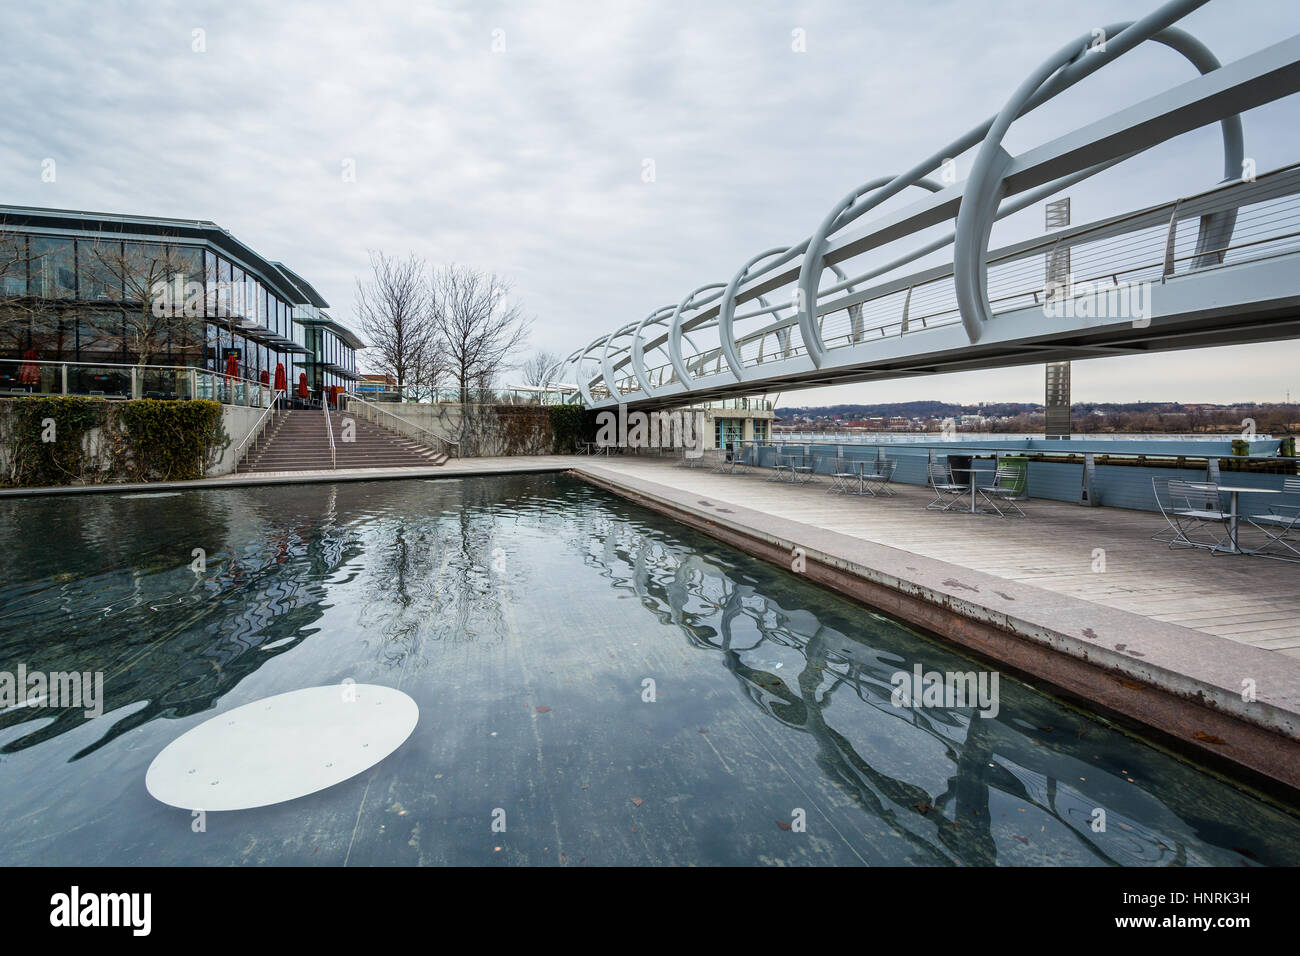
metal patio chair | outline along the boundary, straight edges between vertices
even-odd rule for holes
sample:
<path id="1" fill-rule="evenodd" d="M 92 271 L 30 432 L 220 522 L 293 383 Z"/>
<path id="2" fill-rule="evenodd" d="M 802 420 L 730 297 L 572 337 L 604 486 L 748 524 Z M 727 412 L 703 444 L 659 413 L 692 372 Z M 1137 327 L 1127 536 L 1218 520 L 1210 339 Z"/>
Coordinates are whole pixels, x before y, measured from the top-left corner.
<path id="1" fill-rule="evenodd" d="M 1153 477 L 1152 482 L 1156 503 L 1169 527 L 1154 535 L 1153 539 L 1166 541 L 1171 549 L 1179 547 L 1203 548 L 1214 551 L 1220 549 L 1229 536 L 1229 515 L 1221 510 L 1217 484 Z"/>
<path id="2" fill-rule="evenodd" d="M 711 465 L 710 471 L 713 473 L 724 473 L 729 472 L 732 468 L 732 464 L 728 450 L 725 448 L 709 449 L 706 453 L 706 464 Z"/>
<path id="3" fill-rule="evenodd" d="M 799 484 L 815 484 L 819 483 L 816 471 L 817 458 L 810 453 L 799 456 L 800 462 L 797 466 L 792 463 L 793 481 Z"/>
<path id="4" fill-rule="evenodd" d="M 969 487 L 953 481 L 947 462 L 931 461 L 927 465 L 928 482 L 936 497 L 926 506 L 928 510 L 948 511 L 969 494 Z"/>
<path id="5" fill-rule="evenodd" d="M 840 493 L 857 494 L 860 486 L 862 462 L 838 457 L 830 474 L 831 482 L 826 493 Z"/>
<path id="6" fill-rule="evenodd" d="M 996 467 L 993 485 L 977 487 L 977 492 L 1000 517 L 1016 516 L 1027 517 L 1016 501 L 1024 496 L 1027 479 L 1026 472 L 1006 466 Z"/>
<path id="7" fill-rule="evenodd" d="M 730 474 L 746 474 L 749 465 L 746 459 L 744 446 L 739 442 L 729 444 L 726 454 L 726 471 Z"/>
<path id="8" fill-rule="evenodd" d="M 765 480 L 770 481 L 792 481 L 794 476 L 792 458 L 779 452 L 774 455 L 771 473 Z"/>
<path id="9" fill-rule="evenodd" d="M 1265 556 L 1287 561 L 1300 561 L 1300 550 L 1296 546 L 1300 537 L 1300 503 L 1269 506 L 1267 514 L 1242 516 L 1254 527 L 1265 535 L 1268 540 L 1256 553 Z M 1283 493 L 1300 499 L 1300 478 L 1284 478 Z M 1269 553 L 1275 546 L 1283 553 Z"/>
<path id="10" fill-rule="evenodd" d="M 879 458 L 865 463 L 868 467 L 864 468 L 862 475 L 862 485 L 865 492 L 874 497 L 878 496 L 895 497 L 896 493 L 891 484 L 897 464 L 897 459 Z"/>

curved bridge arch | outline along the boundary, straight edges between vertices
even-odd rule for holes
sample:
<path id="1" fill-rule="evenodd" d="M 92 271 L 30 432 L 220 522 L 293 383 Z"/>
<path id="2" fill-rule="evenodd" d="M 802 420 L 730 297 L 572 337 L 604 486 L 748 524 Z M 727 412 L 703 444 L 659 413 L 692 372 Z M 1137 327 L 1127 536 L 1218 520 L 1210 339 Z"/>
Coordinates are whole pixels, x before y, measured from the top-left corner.
<path id="1" fill-rule="evenodd" d="M 826 212 L 811 237 L 793 245 L 772 247 L 749 258 L 725 283 L 710 283 L 575 353 L 578 366 L 600 348 L 601 374 L 579 376 L 584 401 L 603 379 L 609 397 L 596 402 L 690 399 L 693 394 L 732 394 L 747 384 L 781 387 L 867 379 L 855 370 L 893 361 L 883 377 L 965 367 L 995 367 L 981 338 L 995 314 L 989 299 L 989 238 L 994 222 L 1184 133 L 1215 122 L 1222 127 L 1225 182 L 1236 188 L 1244 154 L 1240 112 L 1300 91 L 1300 37 L 1285 40 L 1231 64 L 1227 71 L 1205 45 L 1172 24 L 1210 0 L 1171 0 L 1143 18 L 1104 26 L 1104 47 L 1094 46 L 1097 30 L 1063 45 L 1021 84 L 998 113 L 895 177 L 874 177 L 848 193 Z M 1195 66 L 1199 77 L 1011 158 L 1000 145 L 1011 123 L 1150 39 L 1170 48 Z M 1165 276 L 1175 275 L 1171 263 L 1177 221 L 1200 218 L 1194 254 L 1181 257 L 1197 269 L 1224 261 L 1224 249 L 1234 249 L 1237 210 L 1264 193 L 1247 190 L 1212 199 L 1209 191 L 1168 204 Z M 954 231 L 860 275 L 848 275 L 844 262 L 947 220 Z M 1089 228 L 1101 237 L 1127 235 L 1111 224 L 1132 217 L 1135 230 L 1149 227 L 1155 206 L 1053 235 L 1052 240 L 1087 246 Z M 876 214 L 862 231 L 844 228 L 910 186 L 921 186 L 927 196 L 900 210 Z M 928 177 L 973 149 L 973 168 L 967 180 L 943 185 Z M 688 361 L 681 343 L 693 329 L 717 329 L 718 343 Z M 899 276 L 896 270 L 950 244 L 953 263 Z M 947 312 L 912 294 L 945 281 L 957 294 Z M 972 359 L 952 358 L 957 346 L 947 331 L 937 339 L 930 330 L 959 324 Z M 1028 345 L 1010 351 L 1003 364 L 1028 364 L 1029 348 L 1046 357 L 1051 345 Z M 1042 292 L 1008 290 L 998 289 L 999 314 L 1025 307 L 1005 303 Z M 998 251 L 999 263 L 1033 258 L 1025 241 Z M 665 350 L 671 369 L 646 370 L 644 356 L 652 347 Z M 772 307 L 765 296 L 794 282 L 795 301 Z M 742 336 L 738 322 L 770 314 L 773 320 Z M 757 358 L 746 365 L 747 346 L 758 341 Z M 916 351 L 904 352 L 896 343 L 904 335 Z M 932 343 L 939 360 L 930 360 L 922 343 Z M 797 327 L 802 347 L 791 347 L 790 338 Z M 834 285 L 821 283 L 826 269 L 835 275 Z M 755 300 L 761 307 L 740 311 L 740 304 Z M 768 350 L 765 337 L 775 335 L 777 347 Z M 867 284 L 892 272 L 895 277 Z"/>

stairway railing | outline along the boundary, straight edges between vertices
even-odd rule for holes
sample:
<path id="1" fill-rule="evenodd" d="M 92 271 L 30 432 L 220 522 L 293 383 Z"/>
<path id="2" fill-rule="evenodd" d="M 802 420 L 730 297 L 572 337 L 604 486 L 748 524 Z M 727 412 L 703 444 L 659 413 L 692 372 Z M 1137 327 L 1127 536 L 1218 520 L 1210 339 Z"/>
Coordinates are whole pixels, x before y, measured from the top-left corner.
<path id="1" fill-rule="evenodd" d="M 322 402 L 326 432 L 329 439 L 330 450 L 331 454 L 331 470 L 337 470 L 335 441 L 333 436 L 331 423 L 328 408 L 329 402 L 327 397 Z"/>
<path id="2" fill-rule="evenodd" d="M 366 420 L 390 429 L 404 436 L 441 452 L 449 457 L 459 457 L 459 442 L 445 438 L 362 398 L 352 393 L 343 393 L 340 397 L 346 398 L 350 412 L 354 402 L 365 411 Z"/>
<path id="3" fill-rule="evenodd" d="M 272 397 L 270 402 L 260 415 L 250 431 L 235 449 L 234 456 L 234 473 L 238 473 L 243 455 L 247 453 L 244 449 L 252 442 L 253 448 L 262 435 L 268 422 L 268 416 L 276 411 L 278 399 L 286 394 L 286 390 L 277 390 L 272 393 Z"/>

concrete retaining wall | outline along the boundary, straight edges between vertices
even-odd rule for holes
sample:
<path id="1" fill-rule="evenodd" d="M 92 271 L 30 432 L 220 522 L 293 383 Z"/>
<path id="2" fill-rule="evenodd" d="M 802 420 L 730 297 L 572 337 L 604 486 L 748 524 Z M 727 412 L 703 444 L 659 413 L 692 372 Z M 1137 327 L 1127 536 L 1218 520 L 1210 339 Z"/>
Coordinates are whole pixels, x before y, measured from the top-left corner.
<path id="1" fill-rule="evenodd" d="M 236 464 L 235 455 L 244 439 L 248 436 L 264 412 L 264 409 L 230 405 L 222 405 L 222 424 L 230 441 L 222 451 L 216 463 L 205 472 L 210 477 L 225 475 L 233 472 Z"/>
<path id="2" fill-rule="evenodd" d="M 479 405 L 391 403 L 379 407 L 441 438 L 458 443 L 457 457 L 491 457 L 521 455 L 550 455 L 553 451 L 553 438 L 548 407 L 532 405 Z"/>

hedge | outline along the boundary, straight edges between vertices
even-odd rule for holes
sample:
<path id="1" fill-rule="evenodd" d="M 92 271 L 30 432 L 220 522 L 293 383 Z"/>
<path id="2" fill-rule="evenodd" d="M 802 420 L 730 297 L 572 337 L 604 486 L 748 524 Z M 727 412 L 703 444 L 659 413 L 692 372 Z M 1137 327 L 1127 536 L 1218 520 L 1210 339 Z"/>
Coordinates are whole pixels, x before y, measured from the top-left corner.
<path id="1" fill-rule="evenodd" d="M 0 459 L 4 464 L 0 482 L 17 488 L 119 481 L 147 482 L 201 478 L 230 440 L 222 425 L 220 403 L 204 400 L 182 401 L 134 400 L 117 403 L 100 398 L 47 396 L 0 400 Z"/>
<path id="2" fill-rule="evenodd" d="M 576 405 L 551 405 L 549 410 L 555 453 L 575 453 L 582 442 L 594 440 L 596 429 L 594 412 Z"/>

